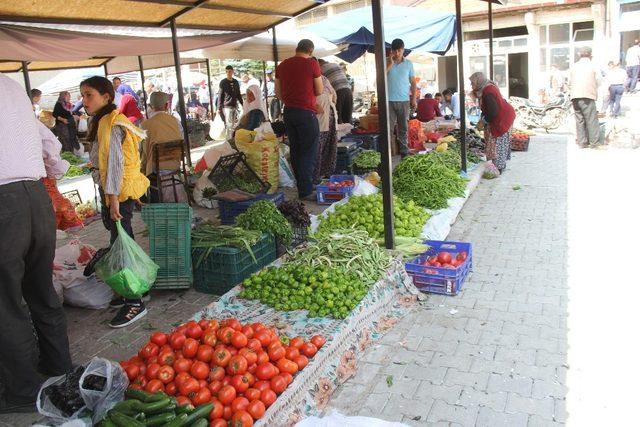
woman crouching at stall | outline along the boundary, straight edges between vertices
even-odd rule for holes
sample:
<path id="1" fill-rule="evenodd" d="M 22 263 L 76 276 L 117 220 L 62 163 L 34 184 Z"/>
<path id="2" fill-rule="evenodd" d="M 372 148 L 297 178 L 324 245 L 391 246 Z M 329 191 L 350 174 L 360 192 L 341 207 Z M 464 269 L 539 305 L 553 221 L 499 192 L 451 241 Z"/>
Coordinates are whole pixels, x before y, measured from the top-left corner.
<path id="1" fill-rule="evenodd" d="M 92 143 L 90 155 L 94 169 L 94 180 L 99 185 L 102 202 L 102 217 L 104 225 L 111 233 L 110 241 L 112 245 L 118 236 L 116 221 L 120 221 L 123 229 L 134 239 L 131 222 L 135 205 L 146 192 L 149 186 L 149 180 L 141 171 L 141 164 L 138 146 L 145 132 L 134 126 L 124 115 L 119 112 L 114 104 L 114 89 L 110 81 L 103 77 L 95 76 L 81 82 L 80 88 L 85 108 L 93 117 L 88 131 L 87 139 Z M 131 300 L 118 297 L 109 305 L 121 308 L 109 325 L 114 328 L 124 327 L 140 319 L 147 313 L 142 299 Z"/>
<path id="2" fill-rule="evenodd" d="M 498 87 L 481 72 L 476 72 L 470 76 L 470 80 L 473 92 L 473 96 L 479 100 L 482 113 L 481 119 L 478 123 L 478 129 L 485 129 L 485 135 L 486 153 L 487 159 L 492 161 L 501 174 L 506 167 L 507 161 L 511 156 L 511 149 L 510 145 L 512 125 L 515 119 L 515 112 L 513 108 L 503 97 Z"/>

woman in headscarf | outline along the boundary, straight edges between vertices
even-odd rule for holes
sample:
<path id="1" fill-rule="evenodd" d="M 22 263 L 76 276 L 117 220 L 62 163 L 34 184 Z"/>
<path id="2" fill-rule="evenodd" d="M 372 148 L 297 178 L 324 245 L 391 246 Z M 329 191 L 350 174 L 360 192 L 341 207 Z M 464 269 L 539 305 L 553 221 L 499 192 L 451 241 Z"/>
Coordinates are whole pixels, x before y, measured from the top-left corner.
<path id="1" fill-rule="evenodd" d="M 322 178 L 330 175 L 335 171 L 337 152 L 337 133 L 336 129 L 337 123 L 336 104 L 337 95 L 327 77 L 322 76 L 323 86 L 323 93 L 316 97 L 316 103 L 317 115 L 320 131 L 318 151 L 318 158 L 314 172 L 314 183 L 319 184 Z"/>
<path id="2" fill-rule="evenodd" d="M 56 121 L 55 128 L 55 132 L 62 144 L 62 151 L 72 152 L 80 148 L 77 136 L 76 122 L 71 112 L 73 106 L 70 101 L 71 97 L 70 93 L 67 90 L 59 93 L 58 101 L 56 103 L 53 111 L 53 115 Z"/>
<path id="3" fill-rule="evenodd" d="M 477 126 L 480 130 L 484 129 L 485 133 L 486 155 L 488 160 L 492 161 L 501 174 L 506 167 L 507 160 L 510 159 L 511 152 L 510 143 L 512 126 L 515 119 L 515 112 L 513 108 L 503 97 L 495 83 L 487 79 L 485 75 L 481 72 L 476 72 L 470 76 L 470 80 L 473 92 L 472 95 L 479 101 L 482 113 L 480 120 Z"/>
<path id="4" fill-rule="evenodd" d="M 260 93 L 260 89 L 258 85 L 251 85 L 247 88 L 246 95 L 246 101 L 243 106 L 243 114 L 240 118 L 236 129 L 254 130 L 267 120 L 267 115 L 266 106 Z"/>
<path id="5" fill-rule="evenodd" d="M 128 118 L 131 123 L 137 126 L 141 123 L 144 117 L 139 109 L 137 99 L 131 95 L 127 93 L 121 97 L 120 105 L 119 105 L 118 109 L 122 114 Z"/>

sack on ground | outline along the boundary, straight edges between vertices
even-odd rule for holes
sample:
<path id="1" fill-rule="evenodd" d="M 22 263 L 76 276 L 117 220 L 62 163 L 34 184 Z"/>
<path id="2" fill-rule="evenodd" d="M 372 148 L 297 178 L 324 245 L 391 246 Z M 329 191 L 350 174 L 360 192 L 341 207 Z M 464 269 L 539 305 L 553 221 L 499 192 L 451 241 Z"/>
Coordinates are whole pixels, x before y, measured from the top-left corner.
<path id="1" fill-rule="evenodd" d="M 64 287 L 63 291 L 64 301 L 68 305 L 81 308 L 98 310 L 107 308 L 114 295 L 113 290 L 101 280 L 94 275 L 87 277 L 83 275 L 74 279 Z"/>
<path id="2" fill-rule="evenodd" d="M 118 220 L 116 224 L 118 236 L 110 250 L 96 265 L 96 275 L 112 288 L 117 294 L 125 298 L 132 299 L 140 298 L 145 293 L 149 291 L 156 278 L 159 267 L 126 232 Z"/>
<path id="3" fill-rule="evenodd" d="M 256 138 L 257 132 L 238 129 L 235 134 L 235 142 L 237 149 L 246 155 L 247 162 L 252 169 L 262 180 L 271 184 L 269 193 L 273 193 L 277 191 L 279 182 L 279 142 L 273 133 L 269 133 L 263 130 L 259 130 L 259 134 L 263 139 L 259 140 Z"/>
<path id="4" fill-rule="evenodd" d="M 94 357 L 87 366 L 80 380 L 80 393 L 88 409 L 93 412 L 92 419 L 96 425 L 116 403 L 123 400 L 125 391 L 129 384 L 129 382 L 126 374 L 119 364 L 103 358 Z"/>
<path id="5" fill-rule="evenodd" d="M 295 177 L 292 171 L 291 165 L 287 159 L 289 152 L 289 148 L 284 144 L 279 144 L 279 183 L 280 187 L 285 188 L 293 188 L 296 186 Z"/>

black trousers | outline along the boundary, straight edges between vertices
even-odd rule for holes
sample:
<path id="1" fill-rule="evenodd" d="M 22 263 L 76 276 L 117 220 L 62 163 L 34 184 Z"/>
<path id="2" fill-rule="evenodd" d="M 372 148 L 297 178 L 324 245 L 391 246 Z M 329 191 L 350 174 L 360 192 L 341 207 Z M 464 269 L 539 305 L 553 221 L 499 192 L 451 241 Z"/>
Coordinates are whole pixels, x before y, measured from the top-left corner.
<path id="1" fill-rule="evenodd" d="M 597 108 L 594 100 L 586 98 L 573 98 L 572 102 L 575 114 L 577 143 L 584 146 L 588 145 L 595 146 L 598 142 L 600 129 L 597 114 Z"/>
<path id="2" fill-rule="evenodd" d="M 353 96 L 352 92 L 350 88 L 343 88 L 336 91 L 337 98 L 336 105 L 337 115 L 338 119 L 338 123 L 351 123 L 352 118 L 353 104 Z"/>
<path id="3" fill-rule="evenodd" d="M 53 207 L 44 185 L 38 181 L 21 181 L 0 186 L 0 324 L 2 328 L 0 335 L 0 366 L 2 370 L 2 379 L 6 389 L 6 397 L 9 401 L 19 403 L 35 399 L 43 378 L 37 372 L 37 348 L 39 347 L 39 367 L 42 372 L 53 375 L 61 375 L 72 369 L 65 314 L 52 283 L 52 273 L 56 242 L 56 228 Z M 33 333 L 32 322 L 37 335 L 37 344 Z"/>
<path id="4" fill-rule="evenodd" d="M 118 236 L 115 222 L 111 219 L 109 207 L 106 206 L 106 197 L 101 187 L 100 186 L 99 191 L 101 201 L 101 218 L 105 227 L 110 233 L 110 244 L 113 244 Z M 122 227 L 133 240 L 134 236 L 131 223 L 135 206 L 135 200 L 128 200 L 119 204 L 119 211 L 123 218 L 120 221 Z"/>
<path id="5" fill-rule="evenodd" d="M 308 196 L 313 192 L 313 175 L 317 161 L 317 155 L 319 143 L 319 126 L 316 114 L 311 111 L 303 109 L 284 107 L 284 120 L 286 129 L 286 133 L 289 140 L 290 146 L 291 163 L 294 175 L 296 179 L 299 196 L 301 198 Z"/>

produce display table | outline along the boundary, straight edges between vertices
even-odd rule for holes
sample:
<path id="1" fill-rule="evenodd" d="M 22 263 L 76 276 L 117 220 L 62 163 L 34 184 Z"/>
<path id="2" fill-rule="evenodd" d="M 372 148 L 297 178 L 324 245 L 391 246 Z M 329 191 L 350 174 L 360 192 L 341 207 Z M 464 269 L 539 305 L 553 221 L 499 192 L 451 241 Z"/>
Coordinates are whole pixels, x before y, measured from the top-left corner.
<path id="1" fill-rule="evenodd" d="M 335 388 L 356 373 L 358 360 L 369 346 L 395 325 L 397 321 L 417 305 L 417 298 L 419 294 L 400 259 L 394 259 L 385 278 L 374 284 L 368 294 L 346 319 L 338 320 L 327 318 L 308 318 L 305 311 L 280 312 L 257 301 L 242 299 L 238 296 L 242 289 L 241 285 L 234 288 L 217 301 L 195 315 L 194 319 L 235 317 L 241 322 L 261 322 L 276 327 L 280 333 L 292 338 L 296 336 L 310 337 L 317 334 L 324 336 L 328 341 L 310 362 L 308 366 L 295 377 L 294 381 L 267 411 L 262 419 L 256 422 L 256 426 L 291 425 L 308 416 L 319 414 L 326 406 Z M 286 258 L 273 263 L 286 262 Z"/>

